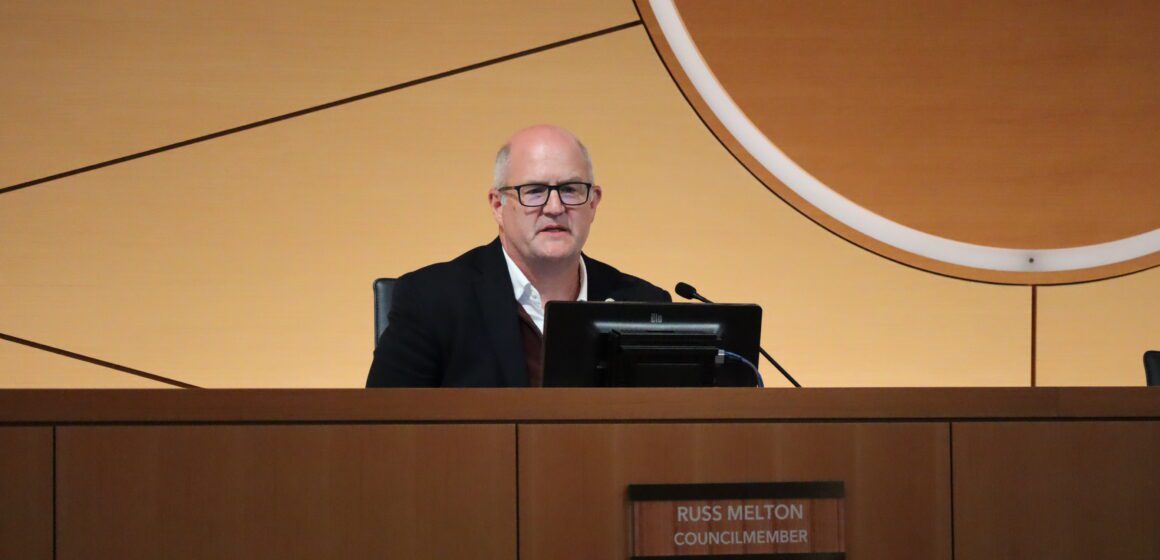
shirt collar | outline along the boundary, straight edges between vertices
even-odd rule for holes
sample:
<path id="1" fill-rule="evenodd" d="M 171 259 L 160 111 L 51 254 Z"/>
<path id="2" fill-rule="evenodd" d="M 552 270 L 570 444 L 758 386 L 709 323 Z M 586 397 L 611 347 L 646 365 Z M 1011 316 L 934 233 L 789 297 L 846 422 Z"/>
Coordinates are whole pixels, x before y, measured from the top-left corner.
<path id="1" fill-rule="evenodd" d="M 583 255 L 581 255 L 580 264 L 580 286 L 577 301 L 588 301 L 588 282 L 585 261 Z"/>
<path id="2" fill-rule="evenodd" d="M 537 296 L 535 300 L 539 300 L 539 293 L 522 271 L 501 245 L 502 250 L 512 284 L 514 296 L 521 304 L 529 303 L 533 293 Z M 577 301 L 588 301 L 588 283 L 585 260 L 582 254 L 580 261 L 580 287 Z"/>

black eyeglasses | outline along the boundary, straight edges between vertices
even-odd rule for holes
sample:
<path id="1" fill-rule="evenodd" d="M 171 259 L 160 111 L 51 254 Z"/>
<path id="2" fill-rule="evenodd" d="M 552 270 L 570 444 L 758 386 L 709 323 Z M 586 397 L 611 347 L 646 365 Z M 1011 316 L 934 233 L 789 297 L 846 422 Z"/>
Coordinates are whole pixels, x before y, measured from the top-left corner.
<path id="1" fill-rule="evenodd" d="M 570 206 L 582 205 L 588 201 L 592 187 L 592 183 L 576 182 L 569 182 L 556 185 L 533 183 L 515 186 L 508 186 L 497 189 L 499 191 L 516 190 L 519 203 L 527 207 L 541 207 L 546 205 L 550 197 L 552 191 L 556 191 L 562 204 Z"/>

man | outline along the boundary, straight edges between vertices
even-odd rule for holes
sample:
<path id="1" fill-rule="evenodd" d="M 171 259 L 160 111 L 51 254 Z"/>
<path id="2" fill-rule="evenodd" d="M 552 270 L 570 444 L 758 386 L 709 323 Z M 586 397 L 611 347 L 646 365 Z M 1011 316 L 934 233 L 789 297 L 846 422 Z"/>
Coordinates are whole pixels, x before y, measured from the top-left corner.
<path id="1" fill-rule="evenodd" d="M 451 261 L 432 265 L 400 277 L 395 287 L 388 324 L 377 346 L 367 381 L 367 387 L 412 386 L 526 387 L 542 385 L 542 337 L 545 303 L 556 300 L 672 301 L 668 292 L 581 254 L 602 195 L 601 187 L 593 183 L 592 165 L 586 149 L 574 135 L 559 127 L 542 125 L 518 131 L 497 153 L 493 185 L 487 197 L 500 234 L 497 239 Z"/>

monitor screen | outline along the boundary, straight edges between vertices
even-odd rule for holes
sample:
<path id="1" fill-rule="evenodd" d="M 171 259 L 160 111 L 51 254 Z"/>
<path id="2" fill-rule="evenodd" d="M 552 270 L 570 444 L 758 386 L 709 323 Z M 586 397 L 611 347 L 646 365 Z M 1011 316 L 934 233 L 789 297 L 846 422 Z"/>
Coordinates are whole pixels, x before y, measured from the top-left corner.
<path id="1" fill-rule="evenodd" d="M 726 353 L 737 354 L 756 366 L 760 338 L 761 308 L 753 304 L 647 303 L 617 302 L 553 302 L 548 303 L 545 310 L 544 385 L 550 387 L 606 387 L 610 386 L 647 387 L 752 386 L 757 384 L 756 374 L 750 366 Z"/>

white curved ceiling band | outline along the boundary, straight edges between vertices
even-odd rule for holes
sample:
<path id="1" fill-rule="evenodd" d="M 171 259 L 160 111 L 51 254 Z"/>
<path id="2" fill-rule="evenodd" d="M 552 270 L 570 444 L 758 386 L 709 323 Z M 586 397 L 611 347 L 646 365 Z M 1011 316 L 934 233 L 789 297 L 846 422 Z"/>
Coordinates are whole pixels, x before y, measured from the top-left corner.
<path id="1" fill-rule="evenodd" d="M 1011 249 L 972 244 L 936 236 L 899 224 L 860 206 L 831 189 L 799 166 L 773 144 L 748 118 L 719 83 L 694 44 L 672 0 L 650 0 L 650 4 L 667 41 L 685 73 L 701 97 L 725 127 L 760 164 L 801 197 L 823 212 L 859 232 L 879 241 L 914 254 L 952 264 L 988 270 L 1019 272 L 1053 272 L 1083 269 L 1112 264 L 1145 256 L 1160 250 L 1160 228 L 1131 237 L 1105 243 L 1058 249 Z"/>

